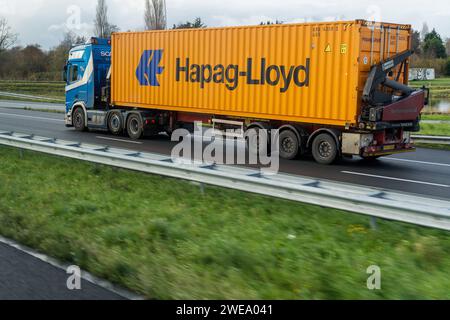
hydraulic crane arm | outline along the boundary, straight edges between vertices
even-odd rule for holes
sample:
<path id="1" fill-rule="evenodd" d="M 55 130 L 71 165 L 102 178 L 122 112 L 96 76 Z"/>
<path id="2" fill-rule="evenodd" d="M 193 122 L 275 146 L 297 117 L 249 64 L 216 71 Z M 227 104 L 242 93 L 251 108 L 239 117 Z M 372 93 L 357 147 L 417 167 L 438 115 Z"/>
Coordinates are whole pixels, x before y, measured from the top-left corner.
<path id="1" fill-rule="evenodd" d="M 409 57 L 413 54 L 413 50 L 407 50 L 395 56 L 372 67 L 365 85 L 363 93 L 363 101 L 372 106 L 380 106 L 384 104 L 392 102 L 392 96 L 381 89 L 383 86 L 400 92 L 405 96 L 411 95 L 415 90 L 397 81 L 400 77 L 403 67 L 401 67 L 395 81 L 388 78 L 392 73 L 392 71 L 400 65 L 404 65 Z"/>

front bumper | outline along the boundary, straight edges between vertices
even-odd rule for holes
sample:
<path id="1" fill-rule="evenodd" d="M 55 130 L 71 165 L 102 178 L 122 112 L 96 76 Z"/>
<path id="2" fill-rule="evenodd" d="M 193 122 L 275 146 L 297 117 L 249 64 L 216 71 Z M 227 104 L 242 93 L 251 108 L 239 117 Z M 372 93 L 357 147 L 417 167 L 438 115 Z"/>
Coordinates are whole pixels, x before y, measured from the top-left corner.
<path id="1" fill-rule="evenodd" d="M 414 144 L 410 143 L 406 144 L 402 143 L 403 144 L 396 144 L 380 146 L 372 146 L 364 148 L 362 154 L 360 154 L 364 157 L 372 157 L 387 156 L 397 154 L 412 152 L 416 151 Z"/>
<path id="2" fill-rule="evenodd" d="M 68 127 L 73 127 L 72 115 L 71 110 L 67 113 L 66 112 L 65 119 L 65 126 Z"/>

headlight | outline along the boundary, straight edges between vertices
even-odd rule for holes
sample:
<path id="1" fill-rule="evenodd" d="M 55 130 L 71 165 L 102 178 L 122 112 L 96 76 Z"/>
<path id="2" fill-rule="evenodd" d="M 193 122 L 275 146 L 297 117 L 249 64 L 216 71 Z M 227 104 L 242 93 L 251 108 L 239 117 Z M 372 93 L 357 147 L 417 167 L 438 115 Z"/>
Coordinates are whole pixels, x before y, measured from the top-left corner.
<path id="1" fill-rule="evenodd" d="M 374 140 L 374 136 L 371 134 L 363 134 L 365 135 L 361 135 L 361 145 L 359 145 L 363 148 L 365 148 L 371 145 L 373 145 L 372 144 Z"/>

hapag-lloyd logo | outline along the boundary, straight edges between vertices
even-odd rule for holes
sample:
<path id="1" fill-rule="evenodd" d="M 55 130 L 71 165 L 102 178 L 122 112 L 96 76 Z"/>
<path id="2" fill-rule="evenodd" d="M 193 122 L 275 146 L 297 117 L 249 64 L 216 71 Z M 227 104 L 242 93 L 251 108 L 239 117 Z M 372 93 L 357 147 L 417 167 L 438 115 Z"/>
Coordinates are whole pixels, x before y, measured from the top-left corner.
<path id="1" fill-rule="evenodd" d="M 184 72 L 184 82 L 198 83 L 203 90 L 208 83 L 225 84 L 228 90 L 232 91 L 239 87 L 241 76 L 247 85 L 259 85 L 280 86 L 280 92 L 285 94 L 293 84 L 300 88 L 309 86 L 310 62 L 309 58 L 306 59 L 305 65 L 292 66 L 278 65 L 269 65 L 266 58 L 262 58 L 259 62 L 259 72 L 255 72 L 254 63 L 253 58 L 247 58 L 246 69 L 236 64 L 231 64 L 226 66 L 222 64 L 215 65 L 207 64 L 191 64 L 190 58 L 186 58 L 183 66 L 180 58 L 176 59 L 176 81 L 181 81 Z"/>
<path id="2" fill-rule="evenodd" d="M 206 85 L 211 83 L 218 84 L 224 84 L 228 90 L 232 91 L 236 90 L 241 82 L 242 77 L 247 85 L 272 86 L 280 86 L 280 93 L 286 93 L 293 85 L 299 88 L 308 87 L 310 80 L 310 58 L 307 58 L 304 65 L 291 66 L 279 65 L 268 65 L 266 58 L 262 58 L 259 63 L 259 72 L 256 72 L 253 58 L 247 58 L 246 69 L 236 64 L 231 64 L 227 65 L 221 64 L 214 65 L 210 64 L 191 64 L 190 58 L 186 58 L 182 64 L 181 58 L 176 58 L 175 78 L 177 82 L 184 81 L 190 83 L 198 83 L 203 90 Z M 163 55 L 163 49 L 157 50 L 148 50 L 144 51 L 141 57 L 139 65 L 136 71 L 136 76 L 139 82 L 143 86 L 160 86 L 157 76 L 163 73 L 164 69 L 160 65 Z"/>
<path id="3" fill-rule="evenodd" d="M 160 74 L 164 71 L 164 67 L 159 66 L 163 55 L 163 50 L 145 50 L 142 55 L 140 61 L 139 65 L 136 71 L 136 76 L 141 86 L 160 86 L 157 77 Z"/>

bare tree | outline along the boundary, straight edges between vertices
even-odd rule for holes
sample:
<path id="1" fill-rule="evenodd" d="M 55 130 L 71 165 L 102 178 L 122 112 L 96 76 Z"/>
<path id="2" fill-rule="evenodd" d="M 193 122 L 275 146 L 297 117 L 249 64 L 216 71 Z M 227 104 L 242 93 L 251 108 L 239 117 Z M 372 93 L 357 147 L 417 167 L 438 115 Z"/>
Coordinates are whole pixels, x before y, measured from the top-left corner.
<path id="1" fill-rule="evenodd" d="M 145 28 L 148 30 L 165 30 L 167 27 L 167 17 L 166 0 L 146 0 L 146 8 L 144 16 L 145 24 Z"/>
<path id="2" fill-rule="evenodd" d="M 103 38 L 107 38 L 111 36 L 111 33 L 119 31 L 119 28 L 115 25 L 109 23 L 108 18 L 108 8 L 105 0 L 98 0 L 98 2 L 96 12 L 96 17 L 94 22 L 95 24 L 95 33 L 98 37 Z"/>
<path id="3" fill-rule="evenodd" d="M 11 28 L 5 18 L 0 18 L 0 50 L 4 50 L 9 48 L 14 45 L 17 40 L 17 34 L 13 33 Z"/>
<path id="4" fill-rule="evenodd" d="M 421 33 L 421 40 L 424 41 L 426 36 L 428 35 L 430 31 L 427 23 L 425 22 L 424 21 L 423 26 Z"/>
<path id="5" fill-rule="evenodd" d="M 446 43 L 446 47 L 447 55 L 450 56 L 450 38 L 447 38 Z"/>

